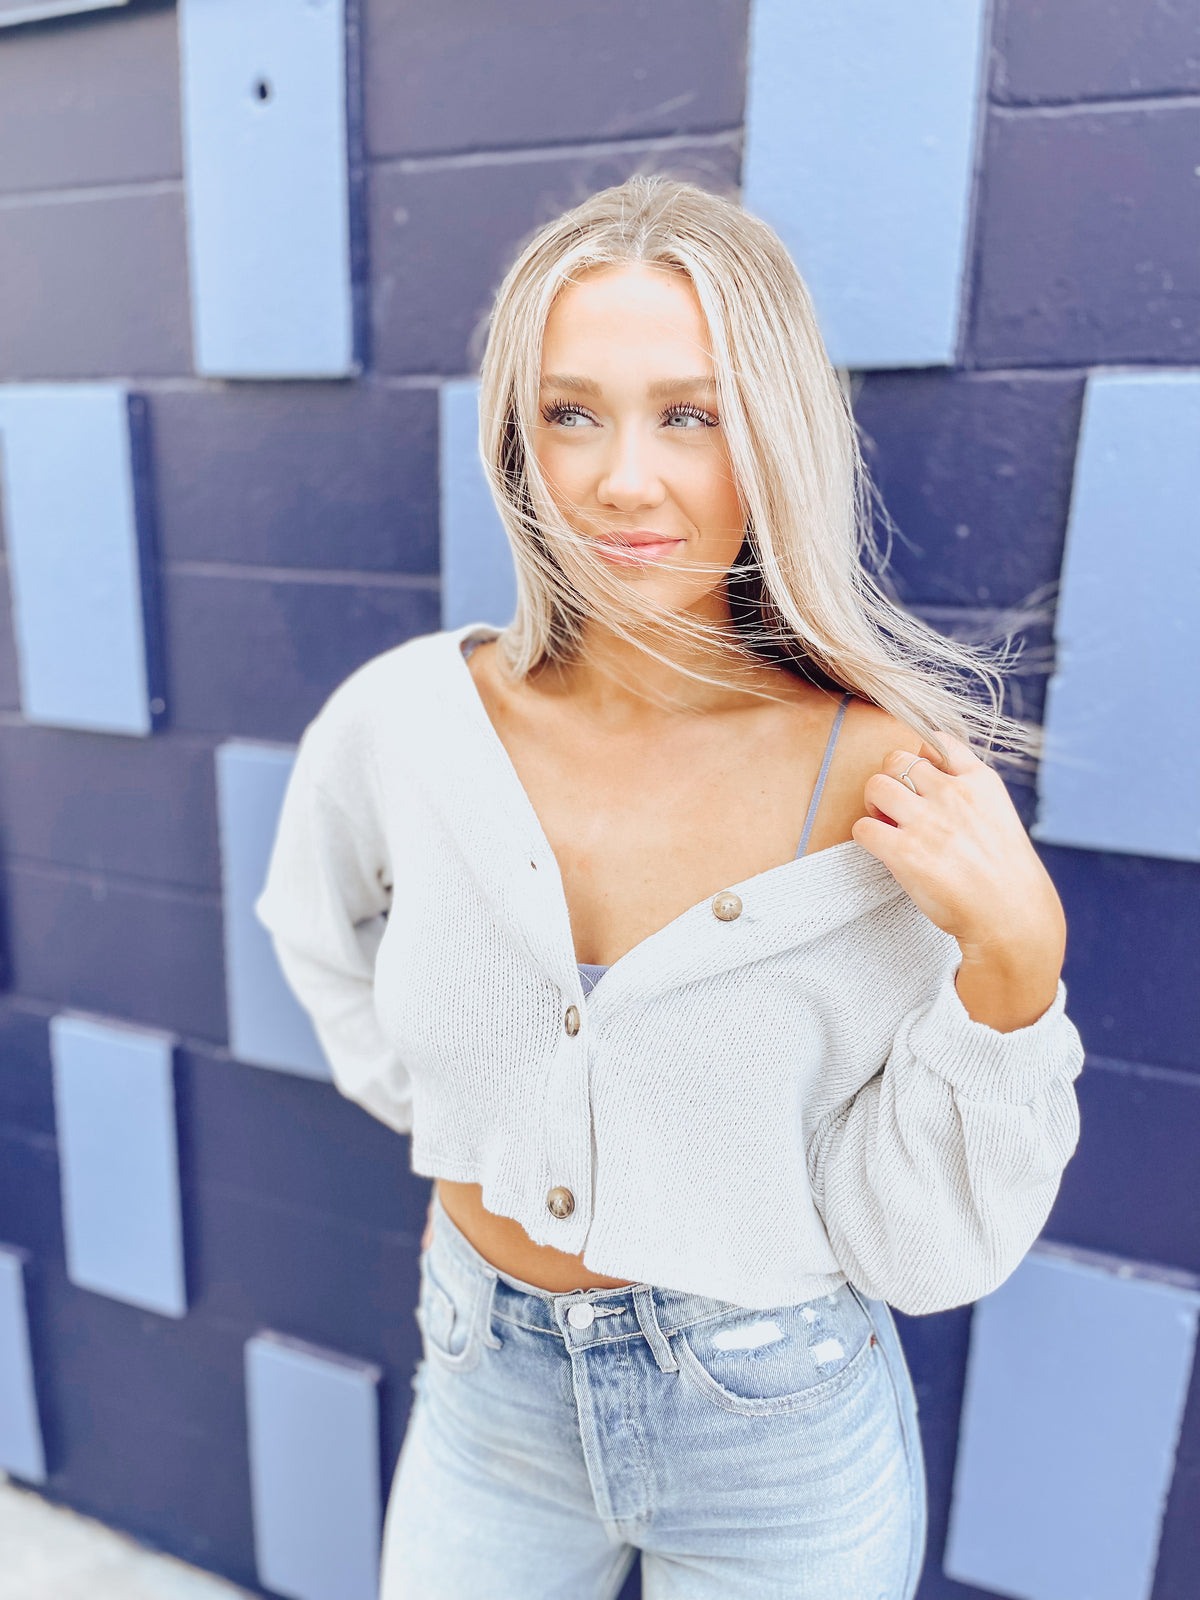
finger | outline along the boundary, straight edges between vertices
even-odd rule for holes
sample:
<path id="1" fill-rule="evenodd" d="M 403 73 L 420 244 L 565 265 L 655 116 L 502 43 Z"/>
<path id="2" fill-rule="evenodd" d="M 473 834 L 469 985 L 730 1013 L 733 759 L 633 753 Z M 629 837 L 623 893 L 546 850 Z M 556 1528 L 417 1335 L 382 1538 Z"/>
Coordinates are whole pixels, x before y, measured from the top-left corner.
<path id="1" fill-rule="evenodd" d="M 922 797 L 887 773 L 877 772 L 870 777 L 864 787 L 864 799 L 868 807 L 901 826 L 915 820 L 925 803 Z"/>
<path id="2" fill-rule="evenodd" d="M 852 829 L 852 839 L 885 865 L 889 866 L 899 840 L 899 830 L 886 822 L 870 817 L 863 817 L 856 821 Z"/>
<path id="3" fill-rule="evenodd" d="M 927 741 L 923 742 L 919 753 L 941 771 L 952 776 L 962 776 L 984 765 L 965 742 L 946 732 L 938 730 L 938 737 L 945 749 L 945 756 L 941 755 L 936 748 Z"/>
<path id="4" fill-rule="evenodd" d="M 908 788 L 910 782 L 917 795 L 926 795 L 935 790 L 944 779 L 945 775 L 933 766 L 928 759 L 915 752 L 897 749 L 889 753 L 882 763 L 882 771 Z"/>

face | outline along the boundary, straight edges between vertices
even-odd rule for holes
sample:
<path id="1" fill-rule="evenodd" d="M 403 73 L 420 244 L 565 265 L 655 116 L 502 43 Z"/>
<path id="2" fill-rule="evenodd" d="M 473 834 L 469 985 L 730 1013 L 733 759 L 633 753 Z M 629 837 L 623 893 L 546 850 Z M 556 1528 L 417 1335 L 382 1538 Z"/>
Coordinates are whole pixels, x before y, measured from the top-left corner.
<path id="1" fill-rule="evenodd" d="M 742 545 L 745 523 L 718 411 L 714 369 L 706 323 L 692 285 L 682 274 L 639 264 L 591 271 L 559 293 L 546 323 L 534 450 L 560 512 L 609 571 L 658 606 L 718 619 L 728 616 L 723 579 Z"/>

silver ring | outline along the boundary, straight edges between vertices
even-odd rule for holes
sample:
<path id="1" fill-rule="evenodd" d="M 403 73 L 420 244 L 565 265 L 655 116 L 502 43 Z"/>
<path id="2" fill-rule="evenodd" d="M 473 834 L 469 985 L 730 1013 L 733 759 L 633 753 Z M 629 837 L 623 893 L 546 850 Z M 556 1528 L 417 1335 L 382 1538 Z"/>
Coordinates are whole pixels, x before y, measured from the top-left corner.
<path id="1" fill-rule="evenodd" d="M 906 766 L 902 774 L 900 774 L 898 781 L 902 783 L 907 787 L 915 794 L 919 792 L 914 784 L 908 775 L 912 767 L 923 761 L 930 765 L 928 758 L 918 756 Z"/>

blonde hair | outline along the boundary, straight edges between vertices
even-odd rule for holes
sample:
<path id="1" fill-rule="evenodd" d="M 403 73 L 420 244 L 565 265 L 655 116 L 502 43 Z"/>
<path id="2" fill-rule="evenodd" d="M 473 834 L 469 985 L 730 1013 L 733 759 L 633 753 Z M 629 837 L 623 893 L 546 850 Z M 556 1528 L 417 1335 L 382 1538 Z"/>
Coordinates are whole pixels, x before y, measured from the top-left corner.
<path id="1" fill-rule="evenodd" d="M 871 512 L 878 500 L 861 454 L 851 405 L 825 349 L 809 292 L 777 234 L 734 202 L 679 180 L 641 175 L 592 196 L 534 234 L 507 273 L 490 314 L 481 371 L 480 452 L 513 552 L 517 581 L 516 615 L 498 641 L 503 666 L 514 679 L 581 653 L 590 618 L 662 661 L 677 661 L 659 647 L 673 633 L 694 653 L 702 640 L 718 675 L 680 668 L 705 682 L 762 681 L 764 660 L 862 696 L 936 743 L 939 729 L 973 740 L 982 752 L 1033 749 L 1034 731 L 1000 713 L 1004 654 L 944 637 L 902 609 L 889 594 Z M 550 309 L 561 290 L 590 269 L 639 264 L 681 272 L 690 281 L 708 326 L 721 422 L 747 524 L 743 547 L 727 578 L 733 629 L 657 610 L 588 555 L 588 540 L 563 515 L 538 464 L 530 436 L 538 411 L 542 342 Z"/>

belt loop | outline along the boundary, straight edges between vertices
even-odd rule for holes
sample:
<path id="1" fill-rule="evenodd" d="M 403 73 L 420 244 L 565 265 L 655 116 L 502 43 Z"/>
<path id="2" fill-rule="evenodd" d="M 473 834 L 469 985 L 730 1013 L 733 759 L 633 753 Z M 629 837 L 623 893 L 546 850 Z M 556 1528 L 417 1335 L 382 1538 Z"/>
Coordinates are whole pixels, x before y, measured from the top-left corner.
<path id="1" fill-rule="evenodd" d="M 492 1325 L 493 1306 L 498 1278 L 494 1272 L 487 1276 L 478 1298 L 478 1315 L 482 1342 L 487 1348 L 498 1349 L 503 1348 L 503 1342 L 495 1334 Z"/>
<path id="2" fill-rule="evenodd" d="M 669 1344 L 658 1323 L 652 1295 L 652 1288 L 646 1284 L 635 1288 L 632 1296 L 635 1311 L 640 1327 L 650 1347 L 660 1370 L 664 1372 L 678 1371 L 679 1367 Z"/>

